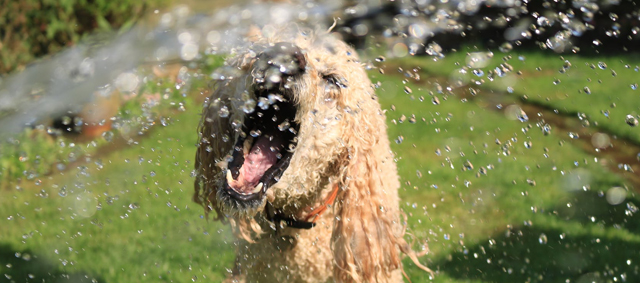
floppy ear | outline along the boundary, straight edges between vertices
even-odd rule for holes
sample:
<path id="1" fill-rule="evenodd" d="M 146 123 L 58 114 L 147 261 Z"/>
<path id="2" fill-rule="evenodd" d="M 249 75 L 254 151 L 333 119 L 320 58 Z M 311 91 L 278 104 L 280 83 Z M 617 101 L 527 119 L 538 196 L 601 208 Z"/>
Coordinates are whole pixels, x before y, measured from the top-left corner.
<path id="1" fill-rule="evenodd" d="M 202 117 L 198 128 L 199 136 L 196 153 L 195 162 L 195 171 L 196 175 L 194 183 L 194 201 L 204 206 L 207 213 L 214 209 L 217 213 L 215 220 L 223 220 L 223 214 L 216 202 L 216 192 L 219 180 L 221 180 L 222 169 L 215 164 L 225 161 L 226 156 L 231 150 L 233 145 L 234 133 L 231 128 L 230 119 L 231 115 L 222 115 L 219 113 L 233 110 L 229 96 L 225 91 L 225 87 L 228 87 L 232 83 L 228 81 L 216 83 L 212 94 L 204 104 Z"/>
<path id="2" fill-rule="evenodd" d="M 401 282 L 401 272 L 393 272 L 398 269 L 402 269 L 401 252 L 409 256 L 417 266 L 430 273 L 432 271 L 419 263 L 417 257 L 404 238 L 404 227 L 400 221 L 399 200 L 397 191 L 399 186 L 396 168 L 392 155 L 389 151 L 388 141 L 373 139 L 373 146 L 369 149 L 360 150 L 352 148 L 348 158 L 342 158 L 347 163 L 341 191 L 336 202 L 337 214 L 336 223 L 332 236 L 332 246 L 335 262 L 334 277 L 337 282 Z"/>
<path id="3" fill-rule="evenodd" d="M 381 169 L 371 156 L 364 152 L 357 152 L 351 155 L 346 171 L 346 177 L 336 203 L 338 215 L 332 237 L 332 246 L 335 260 L 334 277 L 339 282 L 389 282 L 392 271 L 401 267 L 399 246 L 403 240 L 397 233 L 401 233 L 397 217 L 397 192 L 384 191 Z"/>

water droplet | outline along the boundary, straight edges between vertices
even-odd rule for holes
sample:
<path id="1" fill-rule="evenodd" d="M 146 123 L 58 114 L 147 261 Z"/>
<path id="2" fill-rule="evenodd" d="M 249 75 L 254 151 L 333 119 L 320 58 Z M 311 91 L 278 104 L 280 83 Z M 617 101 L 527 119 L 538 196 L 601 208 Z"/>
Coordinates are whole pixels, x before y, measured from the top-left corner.
<path id="1" fill-rule="evenodd" d="M 140 80 L 136 74 L 129 72 L 124 72 L 126 73 L 122 73 L 116 78 L 115 83 L 116 88 L 121 92 L 125 93 L 129 93 L 135 91 L 138 86 Z"/>
<path id="2" fill-rule="evenodd" d="M 546 235 L 543 233 L 541 233 L 538 240 L 540 244 L 547 244 L 548 240 Z"/>
<path id="3" fill-rule="evenodd" d="M 268 99 L 264 97 L 260 97 L 258 100 L 258 108 L 259 106 L 262 110 L 266 110 L 268 109 L 270 104 Z"/>
<path id="4" fill-rule="evenodd" d="M 259 130 L 252 130 L 251 132 L 250 130 L 250 135 L 255 138 L 256 137 L 260 136 L 261 135 L 261 131 Z"/>
<path id="5" fill-rule="evenodd" d="M 500 51 L 504 53 L 506 53 L 512 50 L 513 48 L 512 44 L 508 42 L 504 42 L 499 48 Z"/>
<path id="6" fill-rule="evenodd" d="M 624 188 L 620 187 L 612 187 L 607 191 L 606 195 L 606 199 L 608 203 L 612 205 L 616 205 L 620 204 L 625 200 L 626 196 L 626 191 Z"/>
<path id="7" fill-rule="evenodd" d="M 290 125 L 291 124 L 287 121 L 284 121 L 284 122 L 278 125 L 278 129 L 281 131 L 285 131 L 285 130 L 289 129 Z"/>
<path id="8" fill-rule="evenodd" d="M 58 195 L 62 197 L 66 197 L 67 195 L 66 186 L 64 186 L 59 190 Z"/>
<path id="9" fill-rule="evenodd" d="M 246 99 L 242 107 L 243 112 L 250 114 L 254 112 L 255 110 L 256 104 L 257 104 L 255 100 L 251 98 L 247 98 L 249 99 Z"/>
<path id="10" fill-rule="evenodd" d="M 522 122 L 527 122 L 529 119 L 526 113 L 522 110 L 521 111 L 517 116 L 518 120 Z"/>
<path id="11" fill-rule="evenodd" d="M 104 141 L 110 142 L 112 141 L 114 136 L 113 132 L 109 131 L 106 131 L 102 133 L 102 137 L 106 140 Z"/>
<path id="12" fill-rule="evenodd" d="M 196 44 L 192 42 L 188 42 L 181 47 L 180 52 L 180 56 L 183 60 L 188 61 L 195 59 L 198 54 L 199 50 L 199 46 Z"/>
<path id="13" fill-rule="evenodd" d="M 539 17 L 538 17 L 536 21 L 537 25 L 542 27 L 547 26 L 551 26 L 551 22 L 547 17 L 541 16 Z"/>
<path id="14" fill-rule="evenodd" d="M 67 126 L 71 125 L 72 121 L 72 118 L 68 116 L 67 117 L 66 115 L 62 117 L 62 124 L 66 126 Z"/>
<path id="15" fill-rule="evenodd" d="M 225 106 L 224 106 L 218 111 L 219 117 L 224 118 L 228 117 L 230 113 L 227 107 Z"/>
<path id="16" fill-rule="evenodd" d="M 605 70 L 607 67 L 606 63 L 602 62 L 598 62 L 598 67 L 603 70 Z"/>
<path id="17" fill-rule="evenodd" d="M 468 160 L 462 165 L 464 166 L 464 170 L 473 170 L 474 168 L 473 164 Z"/>

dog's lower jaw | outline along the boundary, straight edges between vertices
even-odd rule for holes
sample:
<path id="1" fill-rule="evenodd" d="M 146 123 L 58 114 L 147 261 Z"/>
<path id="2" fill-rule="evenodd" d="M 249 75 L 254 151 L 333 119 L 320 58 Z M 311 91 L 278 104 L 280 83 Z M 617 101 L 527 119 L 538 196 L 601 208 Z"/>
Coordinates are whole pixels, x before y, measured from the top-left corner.
<path id="1" fill-rule="evenodd" d="M 218 206 L 219 210 L 223 212 L 225 216 L 230 217 L 251 217 L 263 211 L 265 206 L 267 197 L 263 195 L 256 199 L 247 201 L 243 201 L 237 200 L 231 196 L 227 193 L 223 187 L 225 185 L 223 179 L 220 179 L 216 193 L 216 202 Z"/>

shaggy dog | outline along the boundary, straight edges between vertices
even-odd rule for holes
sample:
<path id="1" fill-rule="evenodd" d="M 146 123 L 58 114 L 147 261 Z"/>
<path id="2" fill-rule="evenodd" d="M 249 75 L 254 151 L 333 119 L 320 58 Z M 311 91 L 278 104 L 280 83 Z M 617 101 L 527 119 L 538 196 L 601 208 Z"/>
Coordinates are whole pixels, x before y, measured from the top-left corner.
<path id="1" fill-rule="evenodd" d="M 401 253 L 406 253 L 420 268 L 432 272 L 419 263 L 416 255 L 405 241 L 398 196 L 399 181 L 396 166 L 386 133 L 385 116 L 377 100 L 374 89 L 355 52 L 343 42 L 330 36 L 299 32 L 294 36 L 272 36 L 255 40 L 249 48 L 237 51 L 225 64 L 228 74 L 216 81 L 213 93 L 205 103 L 199 133 L 199 144 L 196 155 L 195 200 L 216 213 L 218 220 L 229 220 L 237 240 L 237 254 L 234 279 L 250 282 L 402 282 Z"/>

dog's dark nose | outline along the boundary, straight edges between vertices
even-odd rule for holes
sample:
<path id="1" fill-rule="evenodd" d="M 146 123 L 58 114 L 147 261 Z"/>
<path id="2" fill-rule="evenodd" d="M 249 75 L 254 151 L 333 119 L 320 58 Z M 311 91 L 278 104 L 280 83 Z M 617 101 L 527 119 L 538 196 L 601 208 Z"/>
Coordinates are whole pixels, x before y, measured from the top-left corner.
<path id="1" fill-rule="evenodd" d="M 258 55 L 254 64 L 254 71 L 253 75 L 258 83 L 271 83 L 276 84 L 284 80 L 283 76 L 295 76 L 305 72 L 306 60 L 302 51 L 299 47 L 291 43 L 285 42 L 280 42 L 268 48 Z"/>

